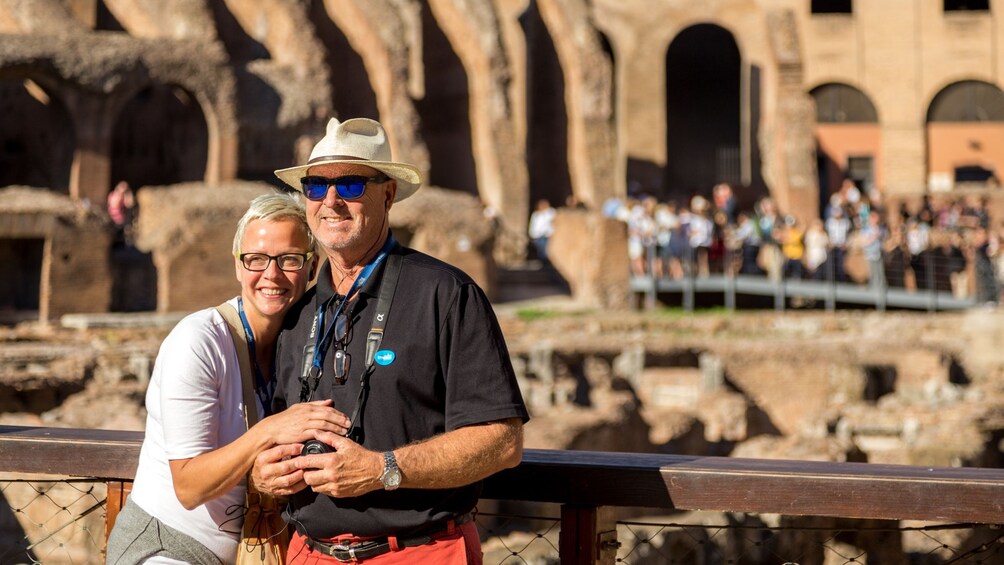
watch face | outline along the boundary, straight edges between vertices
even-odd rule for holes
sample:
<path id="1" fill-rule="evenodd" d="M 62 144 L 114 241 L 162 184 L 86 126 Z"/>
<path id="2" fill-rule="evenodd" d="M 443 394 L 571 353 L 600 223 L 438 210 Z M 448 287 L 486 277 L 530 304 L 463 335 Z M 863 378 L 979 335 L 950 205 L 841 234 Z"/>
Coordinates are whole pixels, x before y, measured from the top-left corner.
<path id="1" fill-rule="evenodd" d="M 385 490 L 391 490 L 396 489 L 400 485 L 402 478 L 400 471 L 396 468 L 386 469 L 380 479 L 383 484 Z"/>

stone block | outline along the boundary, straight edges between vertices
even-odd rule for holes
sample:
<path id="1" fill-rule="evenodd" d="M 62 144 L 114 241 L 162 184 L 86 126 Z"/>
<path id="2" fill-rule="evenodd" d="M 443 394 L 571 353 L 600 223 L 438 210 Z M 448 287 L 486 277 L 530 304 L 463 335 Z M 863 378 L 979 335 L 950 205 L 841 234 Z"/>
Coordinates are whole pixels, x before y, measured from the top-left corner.
<path id="1" fill-rule="evenodd" d="M 629 269 L 627 253 L 627 226 L 622 222 L 604 217 L 598 213 L 580 210 L 559 209 L 555 221 L 554 235 L 549 239 L 548 252 L 551 262 L 570 287 L 574 299 L 581 304 L 599 307 L 624 308 L 628 303 L 628 287 Z"/>

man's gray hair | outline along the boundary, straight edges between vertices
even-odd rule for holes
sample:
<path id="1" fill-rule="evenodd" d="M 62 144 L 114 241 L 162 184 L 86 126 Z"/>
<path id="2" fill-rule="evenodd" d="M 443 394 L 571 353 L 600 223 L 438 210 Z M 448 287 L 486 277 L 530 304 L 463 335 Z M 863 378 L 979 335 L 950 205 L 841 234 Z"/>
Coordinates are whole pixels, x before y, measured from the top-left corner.
<path id="1" fill-rule="evenodd" d="M 308 252 L 316 253 L 315 238 L 307 223 L 305 206 L 300 196 L 295 194 L 274 192 L 261 195 L 252 200 L 248 209 L 238 223 L 233 243 L 233 253 L 236 258 L 241 252 L 241 245 L 248 225 L 251 221 L 258 220 L 274 221 L 291 220 L 300 223 L 308 238 Z"/>

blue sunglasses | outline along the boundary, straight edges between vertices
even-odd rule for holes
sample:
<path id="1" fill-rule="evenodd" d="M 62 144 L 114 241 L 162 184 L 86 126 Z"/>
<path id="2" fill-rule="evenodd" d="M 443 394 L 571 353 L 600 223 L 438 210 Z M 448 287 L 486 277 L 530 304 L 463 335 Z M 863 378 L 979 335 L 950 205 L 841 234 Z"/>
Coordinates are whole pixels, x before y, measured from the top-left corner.
<path id="1" fill-rule="evenodd" d="M 338 197 L 344 200 L 354 200 L 363 196 L 367 183 L 371 182 L 380 183 L 386 182 L 390 178 L 386 175 L 381 174 L 371 177 L 356 175 L 349 175 L 333 178 L 318 176 L 308 176 L 300 178 L 302 190 L 307 199 L 315 201 L 323 200 L 327 194 L 329 187 L 334 186 Z"/>

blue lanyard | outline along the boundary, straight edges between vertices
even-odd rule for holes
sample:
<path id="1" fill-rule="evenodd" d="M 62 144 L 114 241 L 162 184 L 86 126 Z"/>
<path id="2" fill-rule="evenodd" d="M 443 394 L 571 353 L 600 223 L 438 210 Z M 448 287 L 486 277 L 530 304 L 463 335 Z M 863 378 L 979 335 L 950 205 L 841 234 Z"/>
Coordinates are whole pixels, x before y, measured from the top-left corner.
<path id="1" fill-rule="evenodd" d="M 238 311 L 243 327 L 253 369 L 256 383 L 255 391 L 263 407 L 265 417 L 272 415 L 271 404 L 275 389 L 275 379 L 266 381 L 257 361 L 254 335 L 244 311 L 242 298 L 238 297 Z"/>
<path id="2" fill-rule="evenodd" d="M 342 310 L 358 290 L 363 286 L 379 264 L 386 258 L 389 252 L 396 244 L 393 234 L 389 234 L 387 239 L 377 255 L 366 265 L 334 312 L 331 324 L 323 332 L 317 333 L 318 327 L 324 328 L 324 315 L 331 301 L 335 299 L 334 295 L 320 306 L 312 324 L 309 340 L 314 340 L 312 362 L 309 371 L 309 377 L 315 380 L 314 389 L 322 371 L 322 364 L 339 316 Z"/>

